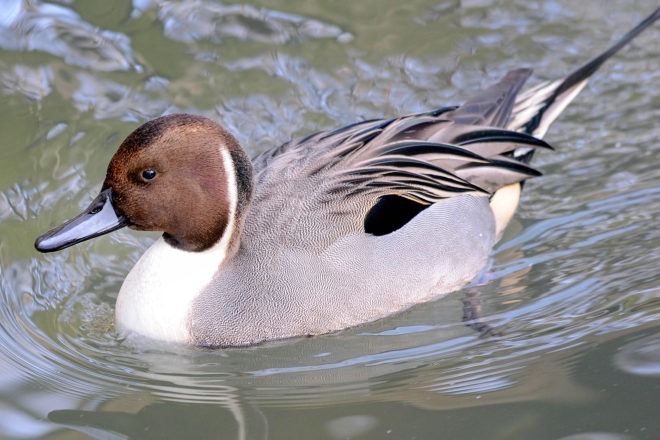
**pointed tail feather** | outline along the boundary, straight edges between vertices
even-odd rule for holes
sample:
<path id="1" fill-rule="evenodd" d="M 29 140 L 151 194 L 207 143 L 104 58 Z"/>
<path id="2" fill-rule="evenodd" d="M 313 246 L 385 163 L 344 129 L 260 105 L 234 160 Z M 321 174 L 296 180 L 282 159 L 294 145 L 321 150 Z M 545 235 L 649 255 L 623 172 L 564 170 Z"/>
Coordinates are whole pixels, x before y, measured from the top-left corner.
<path id="1" fill-rule="evenodd" d="M 621 38 L 611 47 L 595 58 L 563 79 L 551 82 L 546 82 L 524 92 L 516 99 L 511 118 L 507 128 L 540 137 L 545 134 L 550 125 L 584 87 L 592 74 L 600 68 L 602 64 L 615 54 L 647 28 L 660 18 L 660 7 L 649 16 Z"/>
<path id="2" fill-rule="evenodd" d="M 511 116 L 506 126 L 507 129 L 524 133 L 539 138 L 543 137 L 551 124 L 586 85 L 589 78 L 602 64 L 643 31 L 660 18 L 660 7 L 649 16 L 621 38 L 607 50 L 583 66 L 564 78 L 556 81 L 546 82 L 527 90 L 516 97 Z M 524 181 L 520 183 L 506 186 L 495 192 L 491 198 L 491 207 L 496 219 L 496 231 L 498 238 L 516 211 Z M 513 159 L 526 164 L 530 162 L 536 149 L 528 147 L 519 147 L 512 153 Z"/>

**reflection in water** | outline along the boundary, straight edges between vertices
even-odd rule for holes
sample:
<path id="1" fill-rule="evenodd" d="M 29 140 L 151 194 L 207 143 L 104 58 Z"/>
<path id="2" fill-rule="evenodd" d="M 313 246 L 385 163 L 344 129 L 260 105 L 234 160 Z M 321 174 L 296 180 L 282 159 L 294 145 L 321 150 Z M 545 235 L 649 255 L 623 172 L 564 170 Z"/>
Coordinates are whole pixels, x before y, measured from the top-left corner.
<path id="1" fill-rule="evenodd" d="M 618 352 L 615 358 L 616 365 L 622 370 L 628 373 L 646 376 L 660 377 L 660 332 L 627 344 Z"/>
<path id="2" fill-rule="evenodd" d="M 558 440 L 631 440 L 635 438 L 628 435 L 624 435 L 615 433 L 595 432 L 590 432 L 581 434 L 566 436 Z"/>
<path id="3" fill-rule="evenodd" d="M 233 394 L 227 393 L 227 402 L 208 404 L 198 404 L 193 406 L 183 403 L 165 403 L 155 401 L 149 394 L 137 395 L 129 395 L 124 398 L 118 398 L 89 409 L 81 410 L 53 410 L 48 415 L 48 419 L 55 423 L 71 427 L 95 437 L 115 434 L 119 438 L 131 438 L 135 437 L 160 439 L 165 438 L 188 438 L 192 432 L 206 436 L 225 438 L 234 438 L 242 440 L 264 438 L 265 427 L 259 424 L 261 416 L 248 405 L 241 405 L 233 400 Z M 180 423 L 173 424 L 163 423 L 164 420 L 176 420 Z M 250 422 L 249 428 L 247 424 L 248 418 Z M 223 393 L 218 390 L 220 397 Z M 141 402 L 140 406 L 135 404 Z"/>
<path id="4" fill-rule="evenodd" d="M 282 10 L 207 1 L 116 3 L 130 12 L 115 22 L 78 4 L 8 1 L 0 12 L 0 84 L 2 88 L 0 191 L 0 437 L 24 438 L 70 436 L 77 432 L 104 438 L 171 438 L 212 436 L 234 438 L 346 438 L 437 438 L 439 425 L 447 438 L 544 438 L 624 438 L 621 426 L 636 428 L 630 438 L 653 438 L 655 395 L 649 395 L 658 376 L 657 250 L 660 197 L 657 181 L 658 110 L 653 93 L 641 93 L 640 84 L 656 84 L 660 70 L 646 37 L 599 76 L 552 137 L 559 151 L 537 158 L 547 176 L 529 183 L 517 221 L 510 226 L 481 282 L 474 285 L 487 319 L 502 335 L 484 338 L 461 324 L 462 299 L 456 294 L 376 323 L 325 337 L 284 341 L 246 349 L 206 351 L 119 339 L 114 330 L 113 301 L 124 276 L 150 240 L 126 232 L 55 255 L 36 256 L 31 245 L 36 233 L 87 204 L 117 142 L 139 122 L 168 111 L 187 110 L 219 119 L 254 152 L 298 135 L 364 118 L 395 114 L 460 101 L 465 88 L 476 88 L 510 67 L 524 59 L 537 60 L 550 78 L 585 59 L 597 36 L 625 30 L 636 20 L 623 13 L 604 20 L 599 2 L 559 5 L 553 1 L 484 6 L 354 2 L 325 13 L 322 3 Z M 580 49 L 567 55 L 562 50 L 568 41 Z M 645 2 L 640 11 L 656 6 Z"/>

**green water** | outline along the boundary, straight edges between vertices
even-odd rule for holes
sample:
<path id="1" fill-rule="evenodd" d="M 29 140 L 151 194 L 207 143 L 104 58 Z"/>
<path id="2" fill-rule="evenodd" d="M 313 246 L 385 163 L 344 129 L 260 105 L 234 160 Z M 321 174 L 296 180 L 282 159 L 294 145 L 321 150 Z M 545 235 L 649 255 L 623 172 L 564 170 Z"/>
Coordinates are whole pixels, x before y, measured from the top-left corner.
<path id="1" fill-rule="evenodd" d="M 137 346 L 118 337 L 113 324 L 114 299 L 126 273 L 155 236 L 123 230 L 55 254 L 40 255 L 32 247 L 36 236 L 82 209 L 98 191 L 108 161 L 121 140 L 141 122 L 167 112 L 184 111 L 204 114 L 224 124 L 252 154 L 291 138 L 367 118 L 390 116 L 458 103 L 514 67 L 535 67 L 534 81 L 557 78 L 600 51 L 658 6 L 656 1 L 375 1 L 267 1 L 233 5 L 206 0 L 178 2 L 85 0 L 52 2 L 0 0 L 0 363 L 0 438 L 449 439 L 659 439 L 660 313 L 658 266 L 660 262 L 660 124 L 660 24 L 649 30 L 602 70 L 546 136 L 558 151 L 541 153 L 534 162 L 546 175 L 528 182 L 519 212 L 495 251 L 484 282 L 474 286 L 488 319 L 503 332 L 500 338 L 483 338 L 462 324 L 462 292 L 375 323 L 328 336 L 287 341 L 245 349 L 206 351 L 157 344 Z"/>

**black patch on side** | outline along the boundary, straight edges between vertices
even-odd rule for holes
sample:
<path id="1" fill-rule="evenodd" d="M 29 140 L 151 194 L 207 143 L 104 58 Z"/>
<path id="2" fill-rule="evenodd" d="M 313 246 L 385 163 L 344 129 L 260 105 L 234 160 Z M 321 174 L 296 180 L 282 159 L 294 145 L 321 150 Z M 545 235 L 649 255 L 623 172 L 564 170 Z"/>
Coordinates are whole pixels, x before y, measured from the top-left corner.
<path id="1" fill-rule="evenodd" d="M 431 205 L 421 204 L 400 196 L 388 195 L 380 198 L 379 200 L 365 216 L 364 224 L 365 232 L 377 236 L 386 235 L 399 229 L 407 223 L 419 213 Z"/>

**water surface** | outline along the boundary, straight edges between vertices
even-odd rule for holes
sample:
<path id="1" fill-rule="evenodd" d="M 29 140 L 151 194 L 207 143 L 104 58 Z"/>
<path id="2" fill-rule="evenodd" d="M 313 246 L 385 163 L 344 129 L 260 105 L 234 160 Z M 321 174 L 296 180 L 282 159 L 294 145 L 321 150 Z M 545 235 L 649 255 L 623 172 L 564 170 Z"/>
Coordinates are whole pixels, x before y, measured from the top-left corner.
<path id="1" fill-rule="evenodd" d="M 77 213 L 96 195 L 108 162 L 120 141 L 140 123 L 169 111 L 202 113 L 224 124 L 254 154 L 291 138 L 367 118 L 396 115 L 462 102 L 470 93 L 499 79 L 509 68 L 534 66 L 534 81 L 556 78 L 589 59 L 658 6 L 656 1 L 449 1 L 273 2 L 223 3 L 209 0 L 161 2 L 147 0 L 28 2 L 5 0 L 0 15 L 0 431 L 1 438 L 313 438 L 410 439 L 414 438 L 573 439 L 655 439 L 659 436 L 660 310 L 658 273 L 660 248 L 660 125 L 660 29 L 657 24 L 605 67 L 546 136 L 558 151 L 539 154 L 535 162 L 545 175 L 526 184 L 522 206 L 496 250 L 486 273 L 470 288 L 378 322 L 328 336 L 279 342 L 246 349 L 208 351 L 122 340 L 114 329 L 114 301 L 124 276 L 155 236 L 124 230 L 55 254 L 41 255 L 32 249 L 35 236 Z M 502 332 L 499 338 L 483 338 L 460 322 L 464 295 L 478 295 L 489 321 Z"/>

